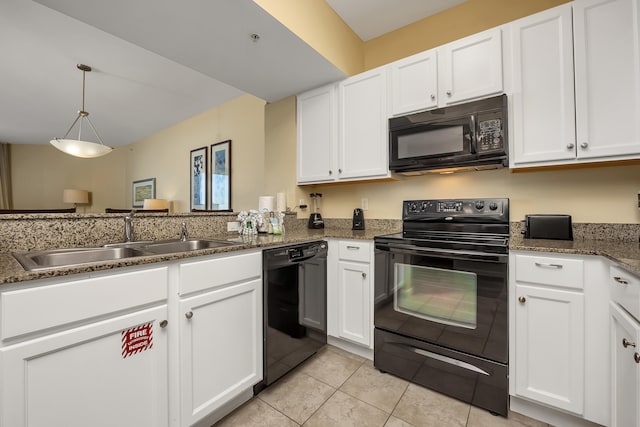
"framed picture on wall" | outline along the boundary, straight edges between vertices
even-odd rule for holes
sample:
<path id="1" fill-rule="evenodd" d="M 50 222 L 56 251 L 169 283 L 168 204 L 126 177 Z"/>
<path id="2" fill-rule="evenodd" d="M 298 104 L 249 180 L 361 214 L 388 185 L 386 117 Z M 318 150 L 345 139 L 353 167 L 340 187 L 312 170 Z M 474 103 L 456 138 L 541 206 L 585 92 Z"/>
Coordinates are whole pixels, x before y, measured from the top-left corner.
<path id="1" fill-rule="evenodd" d="M 202 147 L 197 149 L 191 150 L 190 155 L 190 209 L 207 210 L 208 178 L 207 168 L 208 164 L 207 155 L 207 147 Z"/>
<path id="2" fill-rule="evenodd" d="M 143 208 L 144 199 L 155 199 L 156 193 L 156 178 L 150 178 L 146 179 L 140 180 L 132 182 L 132 208 Z"/>
<path id="3" fill-rule="evenodd" d="M 211 205 L 210 210 L 231 211 L 231 140 L 228 140 L 211 145 L 211 166 L 210 171 L 211 175 L 211 196 L 210 201 Z"/>

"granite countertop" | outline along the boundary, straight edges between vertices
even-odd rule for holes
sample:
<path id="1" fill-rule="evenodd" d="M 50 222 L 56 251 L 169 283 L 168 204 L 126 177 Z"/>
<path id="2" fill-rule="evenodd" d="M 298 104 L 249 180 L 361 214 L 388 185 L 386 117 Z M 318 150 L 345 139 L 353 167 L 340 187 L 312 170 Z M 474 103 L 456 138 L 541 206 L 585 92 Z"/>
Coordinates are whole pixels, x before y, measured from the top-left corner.
<path id="1" fill-rule="evenodd" d="M 539 239 L 526 239 L 520 236 L 512 235 L 510 239 L 510 250 L 516 250 L 560 253 L 568 254 L 591 255 L 602 256 L 616 262 L 622 267 L 632 273 L 640 276 L 640 243 L 637 241 L 622 240 L 578 239 L 571 241 Z"/>
<path id="2" fill-rule="evenodd" d="M 214 254 L 250 249 L 292 244 L 328 238 L 371 240 L 376 236 L 394 233 L 400 231 L 396 229 L 381 230 L 379 229 L 356 231 L 350 229 L 332 228 L 331 229 L 309 230 L 309 229 L 289 231 L 282 235 L 261 234 L 252 236 L 241 236 L 237 234 L 228 234 L 205 237 L 212 239 L 218 239 L 236 241 L 238 245 L 218 248 L 168 254 L 144 256 L 128 258 L 112 261 L 107 261 L 39 271 L 26 272 L 10 253 L 0 253 L 0 285 L 5 284 L 90 272 L 130 266 L 142 265 Z"/>

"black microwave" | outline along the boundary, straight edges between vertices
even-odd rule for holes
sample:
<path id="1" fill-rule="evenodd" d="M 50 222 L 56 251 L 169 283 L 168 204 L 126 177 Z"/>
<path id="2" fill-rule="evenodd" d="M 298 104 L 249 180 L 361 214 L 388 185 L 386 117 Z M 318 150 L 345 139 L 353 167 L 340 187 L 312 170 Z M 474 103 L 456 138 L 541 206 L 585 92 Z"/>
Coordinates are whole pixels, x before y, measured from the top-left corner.
<path id="1" fill-rule="evenodd" d="M 508 166 L 507 117 L 507 99 L 506 94 L 490 98 L 389 119 L 389 169 L 394 172 L 409 173 L 428 171 L 479 169 L 490 169 Z"/>

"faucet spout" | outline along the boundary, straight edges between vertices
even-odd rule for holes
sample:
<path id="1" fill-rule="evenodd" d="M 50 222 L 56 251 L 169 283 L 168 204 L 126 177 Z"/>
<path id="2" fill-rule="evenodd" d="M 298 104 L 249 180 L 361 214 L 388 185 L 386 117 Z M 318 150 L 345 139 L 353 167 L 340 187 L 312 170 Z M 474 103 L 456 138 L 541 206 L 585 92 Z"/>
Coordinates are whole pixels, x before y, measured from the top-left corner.
<path id="1" fill-rule="evenodd" d="M 180 240 L 182 241 L 186 241 L 188 237 L 188 234 L 186 222 L 182 222 L 181 227 L 181 235 Z"/>
<path id="2" fill-rule="evenodd" d="M 124 235 L 125 233 L 125 242 L 131 242 L 135 240 L 135 234 L 134 230 L 133 219 L 135 213 L 136 212 L 132 210 L 131 212 L 127 214 L 124 218 L 125 226 Z"/>

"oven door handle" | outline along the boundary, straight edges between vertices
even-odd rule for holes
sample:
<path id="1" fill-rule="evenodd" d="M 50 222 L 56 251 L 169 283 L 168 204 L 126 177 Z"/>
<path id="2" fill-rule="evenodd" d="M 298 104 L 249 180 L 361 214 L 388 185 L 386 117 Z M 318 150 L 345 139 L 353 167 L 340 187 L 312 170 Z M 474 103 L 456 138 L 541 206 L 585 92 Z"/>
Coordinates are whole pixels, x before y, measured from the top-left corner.
<path id="1" fill-rule="evenodd" d="M 378 243 L 375 247 L 379 250 L 395 253 L 403 253 L 420 256 L 428 256 L 444 258 L 451 258 L 465 260 L 485 261 L 489 262 L 508 263 L 508 255 L 504 254 L 490 254 L 482 252 L 474 251 L 456 250 L 424 247 L 408 244 L 384 243 Z"/>

